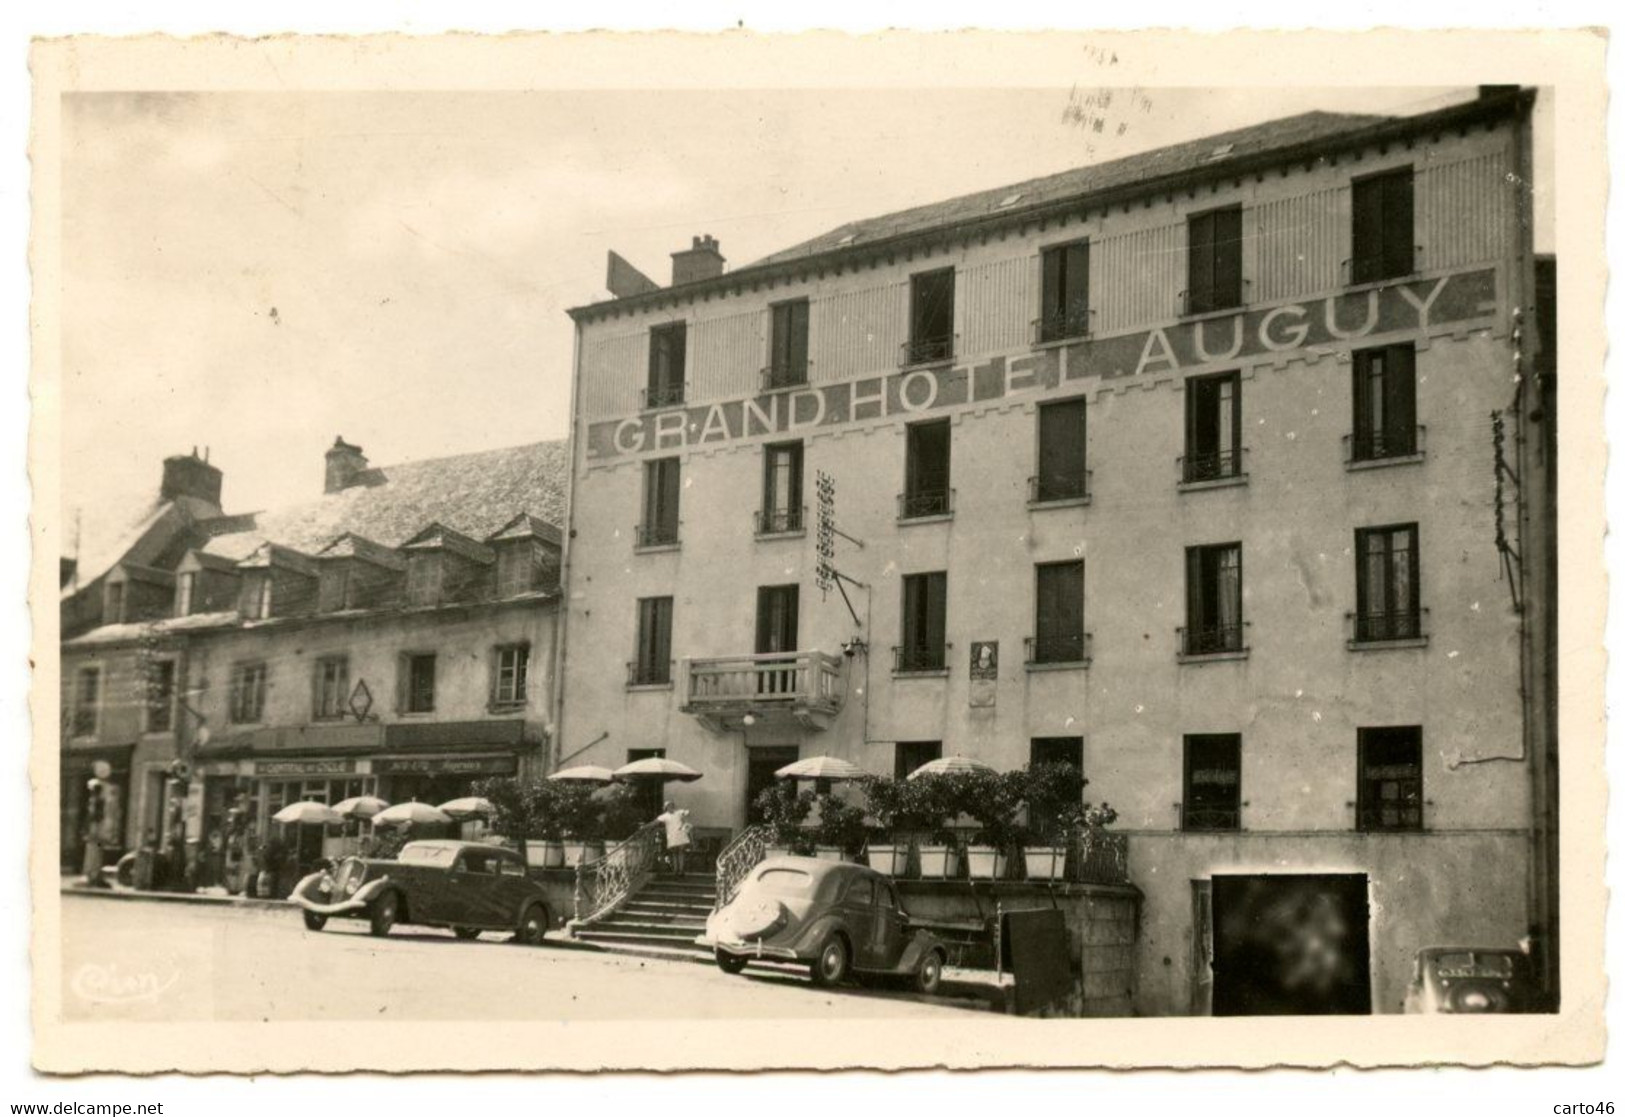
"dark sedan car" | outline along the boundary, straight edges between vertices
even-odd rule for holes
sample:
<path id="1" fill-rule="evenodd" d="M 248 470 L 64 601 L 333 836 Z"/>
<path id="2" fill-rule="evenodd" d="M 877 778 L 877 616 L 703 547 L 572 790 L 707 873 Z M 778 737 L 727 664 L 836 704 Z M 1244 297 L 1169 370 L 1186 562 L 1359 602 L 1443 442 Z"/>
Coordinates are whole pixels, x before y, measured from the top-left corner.
<path id="1" fill-rule="evenodd" d="M 730 902 L 708 918 L 705 934 L 696 941 L 714 950 L 716 962 L 726 973 L 737 974 L 754 958 L 808 964 L 815 984 L 833 985 L 849 978 L 907 977 L 919 992 L 934 993 L 939 987 L 946 958 L 945 946 L 928 931 L 911 927 L 890 879 L 864 866 L 802 857 L 776 857 L 763 861 L 745 879 Z"/>
<path id="2" fill-rule="evenodd" d="M 449 928 L 460 938 L 474 939 L 483 931 L 512 931 L 519 942 L 540 945 L 551 920 L 542 888 L 528 877 L 524 860 L 512 850 L 479 843 L 439 840 L 410 842 L 401 849 L 398 860 L 344 859 L 335 870 L 312 873 L 297 884 L 291 898 L 303 909 L 305 924 L 310 930 L 321 930 L 330 917 L 368 919 L 372 935 L 386 935 L 396 923 Z"/>
<path id="3" fill-rule="evenodd" d="M 1527 955 L 1517 948 L 1472 946 L 1468 947 L 1430 947 L 1418 951 L 1411 984 L 1407 991 L 1404 1008 L 1407 1013 L 1480 1014 L 1485 1013 L 1521 1013 L 1534 1011 L 1534 985 Z"/>

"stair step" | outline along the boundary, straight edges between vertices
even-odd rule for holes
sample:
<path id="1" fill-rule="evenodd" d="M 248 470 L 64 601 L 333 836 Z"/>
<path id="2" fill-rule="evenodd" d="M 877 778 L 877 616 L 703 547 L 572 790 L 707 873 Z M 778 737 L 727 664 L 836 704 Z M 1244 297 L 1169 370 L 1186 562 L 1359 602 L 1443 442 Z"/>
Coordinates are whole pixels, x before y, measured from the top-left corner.
<path id="1" fill-rule="evenodd" d="M 666 909 L 652 908 L 642 905 L 628 904 L 616 911 L 613 917 L 630 919 L 656 923 L 663 922 L 680 922 L 703 926 L 709 916 L 709 911 L 682 911 Z"/>
<path id="2" fill-rule="evenodd" d="M 670 893 L 654 890 L 639 890 L 631 899 L 642 902 L 655 902 L 672 905 L 709 909 L 715 905 L 715 898 L 698 894 Z"/>
<path id="3" fill-rule="evenodd" d="M 613 928 L 617 931 L 645 932 L 664 935 L 683 934 L 691 938 L 704 930 L 703 923 L 652 922 L 636 918 L 624 918 L 617 914 L 602 920 L 585 929 Z"/>
<path id="4" fill-rule="evenodd" d="M 669 946 L 676 945 L 693 946 L 694 933 L 688 931 L 660 934 L 647 931 L 628 931 L 600 926 L 599 928 L 580 929 L 575 932 L 575 937 L 585 942 L 602 943 L 616 942 L 629 943 L 656 943 Z"/>

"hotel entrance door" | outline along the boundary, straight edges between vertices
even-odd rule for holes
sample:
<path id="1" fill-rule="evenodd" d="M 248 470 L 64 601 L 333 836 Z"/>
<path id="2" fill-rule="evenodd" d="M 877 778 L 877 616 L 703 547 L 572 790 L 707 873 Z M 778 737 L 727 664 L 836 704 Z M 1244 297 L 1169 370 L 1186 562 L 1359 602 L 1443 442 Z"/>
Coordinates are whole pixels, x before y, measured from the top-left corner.
<path id="1" fill-rule="evenodd" d="M 775 771 L 799 759 L 799 746 L 774 746 L 769 747 L 753 747 L 747 749 L 746 814 L 747 824 L 755 824 L 762 821 L 756 801 L 759 794 L 773 784 Z"/>

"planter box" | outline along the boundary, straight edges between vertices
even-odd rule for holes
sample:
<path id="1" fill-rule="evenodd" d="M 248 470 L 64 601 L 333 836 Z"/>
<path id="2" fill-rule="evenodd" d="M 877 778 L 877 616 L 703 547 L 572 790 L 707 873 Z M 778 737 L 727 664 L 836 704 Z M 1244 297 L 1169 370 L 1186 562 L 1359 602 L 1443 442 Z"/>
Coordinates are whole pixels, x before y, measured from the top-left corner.
<path id="1" fill-rule="evenodd" d="M 959 866 L 959 850 L 955 847 L 943 845 L 921 845 L 919 849 L 920 873 L 922 879 L 947 879 L 957 875 Z"/>
<path id="2" fill-rule="evenodd" d="M 527 865 L 542 868 L 560 868 L 566 864 L 564 844 L 558 841 L 526 841 Z"/>
<path id="3" fill-rule="evenodd" d="M 986 846 L 969 846 L 966 851 L 968 878 L 975 880 L 991 880 L 1006 878 L 1008 869 L 1008 856 L 1004 851 Z"/>
<path id="4" fill-rule="evenodd" d="M 562 845 L 565 866 L 572 867 L 582 864 L 589 864 L 602 858 L 604 852 L 602 843 L 594 842 L 564 841 Z"/>
<path id="5" fill-rule="evenodd" d="M 1055 847 L 1037 846 L 1023 849 L 1027 879 L 1033 881 L 1055 881 L 1064 879 L 1067 850 L 1064 846 Z"/>
<path id="6" fill-rule="evenodd" d="M 844 851 L 841 847 L 819 845 L 815 846 L 814 855 L 816 859 L 827 861 L 842 862 L 846 860 Z"/>
<path id="7" fill-rule="evenodd" d="M 908 870 L 909 848 L 908 844 L 870 844 L 867 851 L 867 862 L 870 868 L 892 877 L 905 877 Z"/>

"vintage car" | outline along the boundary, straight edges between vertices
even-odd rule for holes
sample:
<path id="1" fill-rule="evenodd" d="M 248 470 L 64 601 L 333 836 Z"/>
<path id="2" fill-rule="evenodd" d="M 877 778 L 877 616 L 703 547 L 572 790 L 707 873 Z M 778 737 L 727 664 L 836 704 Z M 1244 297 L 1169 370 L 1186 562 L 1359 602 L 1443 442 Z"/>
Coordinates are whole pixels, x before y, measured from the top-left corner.
<path id="1" fill-rule="evenodd" d="M 1516 947 L 1432 947 L 1419 950 L 1404 1005 L 1406 1013 L 1476 1014 L 1481 1013 L 1521 1013 L 1535 1010 L 1533 979 L 1527 955 Z"/>
<path id="2" fill-rule="evenodd" d="M 406 843 L 395 861 L 347 857 L 333 869 L 312 873 L 299 882 L 291 897 L 302 909 L 306 927 L 319 932 L 330 917 L 367 919 L 373 935 L 386 935 L 396 923 L 449 928 L 460 938 L 476 939 L 482 931 L 512 931 L 516 940 L 531 945 L 541 944 L 551 919 L 542 888 L 528 877 L 524 860 L 514 851 L 483 843 L 445 840 L 425 840 Z"/>
<path id="3" fill-rule="evenodd" d="M 947 955 L 943 944 L 927 930 L 912 928 L 889 878 L 864 866 L 791 855 L 766 859 L 748 874 L 731 901 L 708 917 L 705 933 L 695 942 L 714 951 L 716 963 L 725 973 L 739 974 L 752 959 L 808 964 L 814 983 L 830 986 L 850 978 L 906 977 L 919 992 L 937 992 Z"/>

